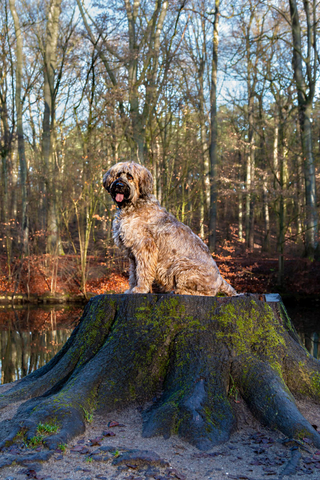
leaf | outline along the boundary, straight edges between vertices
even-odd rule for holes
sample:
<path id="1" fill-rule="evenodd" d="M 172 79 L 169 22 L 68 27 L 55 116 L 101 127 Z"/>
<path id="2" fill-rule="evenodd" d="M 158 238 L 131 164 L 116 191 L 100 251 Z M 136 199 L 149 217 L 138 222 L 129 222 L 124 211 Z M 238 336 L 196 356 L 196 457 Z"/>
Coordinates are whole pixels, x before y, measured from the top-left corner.
<path id="1" fill-rule="evenodd" d="M 82 454 L 86 454 L 90 452 L 90 449 L 89 448 L 85 446 L 78 445 L 70 449 L 71 452 L 78 452 Z"/>
<path id="2" fill-rule="evenodd" d="M 114 432 L 110 431 L 103 431 L 102 434 L 104 437 L 109 436 L 115 436 L 116 434 Z"/>
<path id="3" fill-rule="evenodd" d="M 126 465 L 128 468 L 135 469 L 137 468 L 137 465 L 135 464 L 126 463 Z"/>
<path id="4" fill-rule="evenodd" d="M 101 440 L 104 438 L 101 436 L 99 437 L 97 437 L 93 439 L 89 439 L 90 442 L 90 446 L 101 446 Z"/>
<path id="5" fill-rule="evenodd" d="M 110 428 L 117 427 L 125 427 L 126 425 L 118 423 L 117 421 L 111 421 L 108 423 L 108 427 Z"/>

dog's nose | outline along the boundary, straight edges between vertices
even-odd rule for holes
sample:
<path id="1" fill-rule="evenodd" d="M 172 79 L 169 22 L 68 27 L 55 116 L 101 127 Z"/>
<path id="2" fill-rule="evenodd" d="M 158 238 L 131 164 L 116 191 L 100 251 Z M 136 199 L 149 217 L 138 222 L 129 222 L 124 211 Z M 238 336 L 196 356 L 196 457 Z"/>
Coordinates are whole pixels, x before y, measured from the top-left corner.
<path id="1" fill-rule="evenodd" d="M 120 180 L 116 180 L 114 184 L 114 186 L 121 186 L 121 187 L 125 186 L 125 183 L 124 182 Z"/>

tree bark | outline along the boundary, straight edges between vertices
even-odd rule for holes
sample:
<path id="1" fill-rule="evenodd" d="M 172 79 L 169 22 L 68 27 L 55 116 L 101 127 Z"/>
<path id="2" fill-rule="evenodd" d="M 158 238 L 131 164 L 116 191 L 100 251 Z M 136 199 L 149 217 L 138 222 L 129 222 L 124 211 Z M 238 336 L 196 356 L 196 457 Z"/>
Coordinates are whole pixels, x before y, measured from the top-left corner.
<path id="1" fill-rule="evenodd" d="M 46 185 L 47 210 L 48 251 L 55 254 L 59 253 L 63 253 L 60 240 L 56 185 L 56 168 L 54 160 L 54 139 L 55 119 L 56 97 L 55 85 L 57 46 L 59 30 L 59 19 L 61 11 L 61 0 L 51 0 L 48 13 L 46 32 L 46 42 L 44 52 L 44 86 L 43 84 L 44 100 L 43 131 L 42 140 L 42 153 L 44 165 L 47 171 L 45 183 Z"/>
<path id="2" fill-rule="evenodd" d="M 11 276 L 11 255 L 12 245 L 10 227 L 10 219 L 14 215 L 10 203 L 11 198 L 10 191 L 10 181 L 12 181 L 12 174 L 10 171 L 10 160 L 12 148 L 12 131 L 8 123 L 10 115 L 14 113 L 14 106 L 11 113 L 8 104 L 9 104 L 7 80 L 7 66 L 3 64 L 3 68 L 0 72 L 0 145 L 1 171 L 0 175 L 1 183 L 0 200 L 1 204 L 0 211 L 0 222 L 4 222 L 4 232 L 6 252 L 9 277 Z"/>
<path id="3" fill-rule="evenodd" d="M 210 177 L 210 197 L 209 220 L 209 245 L 210 251 L 214 252 L 216 248 L 216 235 L 217 213 L 217 139 L 218 135 L 217 112 L 217 82 L 218 60 L 219 32 L 219 18 L 220 14 L 219 10 L 220 4 L 220 0 L 215 0 L 215 9 L 213 27 L 212 54 L 212 70 L 211 77 L 210 100 L 210 125 L 211 125 L 209 150 L 210 166 L 209 179 Z"/>
<path id="4" fill-rule="evenodd" d="M 25 155 L 25 150 L 23 126 L 22 115 L 22 98 L 21 94 L 22 86 L 23 49 L 23 43 L 20 23 L 15 4 L 15 0 L 9 0 L 10 9 L 14 24 L 16 40 L 16 68 L 15 75 L 16 85 L 15 98 L 17 122 L 18 149 L 18 153 L 20 165 L 21 192 L 22 212 L 22 218 L 21 222 L 22 226 L 21 237 L 23 248 L 23 252 L 25 255 L 28 251 L 28 244 L 29 234 L 27 212 L 27 163 Z"/>
<path id="5" fill-rule="evenodd" d="M 209 169 L 210 171 L 208 154 L 207 135 L 205 120 L 205 108 L 204 85 L 204 73 L 206 52 L 205 51 L 205 31 L 204 33 L 204 39 L 202 47 L 202 53 L 199 68 L 199 121 L 200 125 L 201 147 L 202 162 L 201 165 L 201 177 L 202 175 L 200 198 L 201 198 L 200 215 L 200 235 L 203 240 L 205 237 L 205 230 L 204 228 L 206 216 L 210 206 L 210 186 Z"/>
<path id="6" fill-rule="evenodd" d="M 86 419 L 96 411 L 101 414 L 133 405 L 143 408 L 143 435 L 147 437 L 162 435 L 167 438 L 174 433 L 204 451 L 226 441 L 237 427 L 237 420 L 231 397 L 231 389 L 237 388 L 239 395 L 258 420 L 292 438 L 309 437 L 316 447 L 320 448 L 320 436 L 296 408 L 294 396 L 320 401 L 320 363 L 302 347 L 281 302 L 266 303 L 263 295 L 251 295 L 227 298 L 149 294 L 145 295 L 102 295 L 94 297 L 86 306 L 80 322 L 60 352 L 46 365 L 13 384 L 11 389 L 0 391 L 0 408 L 24 400 L 13 419 L 0 422 L 0 448 L 4 451 L 13 444 L 21 444 L 21 435 L 27 442 L 36 435 L 38 423 L 55 422 L 58 432 L 43 439 L 43 443 L 52 454 L 57 447 L 84 432 Z M 6 454 L 7 463 L 12 458 Z"/>
<path id="7" fill-rule="evenodd" d="M 255 195 L 254 187 L 255 165 L 255 152 L 254 123 L 254 95 L 249 82 L 248 83 L 248 93 L 249 97 L 248 104 L 248 150 L 246 162 L 247 162 L 246 169 L 246 188 L 247 192 L 246 199 L 246 247 L 252 250 L 254 249 L 254 217 Z"/>
<path id="8" fill-rule="evenodd" d="M 303 55 L 301 36 L 301 28 L 297 4 L 296 0 L 289 0 L 290 7 L 291 25 L 293 41 L 293 65 L 294 75 L 297 91 L 299 115 L 299 119 L 301 134 L 301 142 L 304 165 L 305 188 L 306 204 L 306 253 L 309 258 L 313 260 L 318 244 L 318 223 L 317 210 L 315 169 L 312 136 L 312 106 L 315 93 L 316 79 L 318 63 L 316 20 L 310 18 L 310 4 L 309 0 L 303 0 L 304 12 L 306 20 L 307 42 L 307 55 Z M 306 76 L 307 82 L 306 82 L 303 69 L 303 58 L 305 63 Z"/>

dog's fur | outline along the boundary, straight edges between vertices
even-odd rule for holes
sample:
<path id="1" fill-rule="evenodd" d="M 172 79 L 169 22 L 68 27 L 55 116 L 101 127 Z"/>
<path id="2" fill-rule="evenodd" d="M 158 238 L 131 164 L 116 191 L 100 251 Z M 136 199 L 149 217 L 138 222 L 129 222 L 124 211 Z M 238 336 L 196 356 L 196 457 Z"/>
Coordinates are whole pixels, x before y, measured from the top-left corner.
<path id="1" fill-rule="evenodd" d="M 218 268 L 207 247 L 199 237 L 193 233 L 189 227 L 180 222 L 163 208 L 152 194 L 153 181 L 151 173 L 144 167 L 133 162 L 116 163 L 103 177 L 103 185 L 110 194 L 118 207 L 113 223 L 113 235 L 115 242 L 128 256 L 130 263 L 129 289 L 125 293 L 147 293 L 152 291 L 152 285 L 154 280 L 163 292 L 174 292 L 178 294 L 203 295 L 215 296 L 219 291 L 231 296 L 236 295 L 236 291 L 221 277 Z"/>

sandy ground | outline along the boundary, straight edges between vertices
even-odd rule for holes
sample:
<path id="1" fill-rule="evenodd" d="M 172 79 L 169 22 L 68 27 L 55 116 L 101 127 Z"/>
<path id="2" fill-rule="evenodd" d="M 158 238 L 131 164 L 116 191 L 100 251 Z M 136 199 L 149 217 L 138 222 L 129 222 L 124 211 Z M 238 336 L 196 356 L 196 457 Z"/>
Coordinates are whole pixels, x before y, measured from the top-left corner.
<path id="1" fill-rule="evenodd" d="M 281 434 L 261 427 L 247 410 L 243 403 L 236 404 L 239 428 L 227 443 L 216 447 L 206 452 L 201 452 L 176 436 L 166 440 L 161 437 L 146 439 L 141 436 L 141 416 L 137 408 L 113 413 L 103 417 L 95 416 L 83 435 L 74 439 L 66 448 L 64 452 L 58 451 L 46 462 L 36 462 L 5 467 L 0 470 L 0 480 L 24 480 L 30 478 L 45 480 L 89 480 L 93 479 L 108 480 L 168 480 L 172 479 L 185 480 L 222 480 L 227 479 L 252 480 L 298 478 L 314 480 L 320 480 L 320 452 L 307 443 L 300 445 L 293 441 L 289 441 Z M 312 424 L 320 425 L 320 406 L 304 402 L 299 404 L 299 408 Z M 11 418 L 15 412 L 18 405 L 12 405 L 1 412 L 1 420 Z"/>

